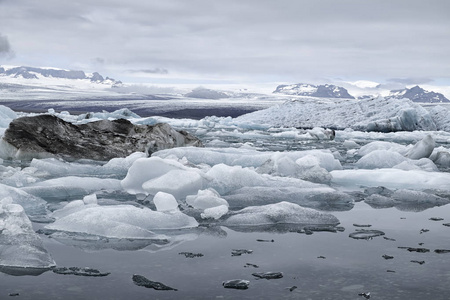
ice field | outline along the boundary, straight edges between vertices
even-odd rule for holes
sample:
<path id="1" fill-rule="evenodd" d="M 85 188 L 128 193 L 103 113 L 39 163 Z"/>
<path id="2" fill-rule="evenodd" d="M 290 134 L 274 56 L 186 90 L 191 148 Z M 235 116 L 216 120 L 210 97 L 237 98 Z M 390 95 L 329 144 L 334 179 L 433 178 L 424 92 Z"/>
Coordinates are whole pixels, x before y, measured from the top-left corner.
<path id="1" fill-rule="evenodd" d="M 370 292 L 374 299 L 447 299 L 450 268 L 448 264 L 450 244 L 450 115 L 445 107 L 423 107 L 406 99 L 393 103 L 383 98 L 364 100 L 355 105 L 346 100 L 325 100 L 315 102 L 302 98 L 277 103 L 265 109 L 236 117 L 170 118 L 159 116 L 141 116 L 128 109 L 78 114 L 52 109 L 47 112 L 77 125 L 97 120 L 126 118 L 135 124 L 169 123 L 174 128 L 188 131 L 201 139 L 205 148 L 183 147 L 158 151 L 150 157 L 140 152 L 107 161 L 78 160 L 66 161 L 57 157 L 17 160 L 19 153 L 4 142 L 0 143 L 0 297 L 19 292 L 21 298 L 54 297 L 105 299 L 142 298 L 181 299 L 361 299 L 358 294 Z M 56 267 L 90 267 L 112 274 L 102 277 L 61 275 L 51 272 Z M 133 274 L 140 274 L 150 279 L 175 287 L 178 291 L 157 291 L 136 286 L 131 279 Z M 0 135 L 4 132 L 12 120 L 20 116 L 37 114 L 16 112 L 0 105 Z M 232 279 L 249 280 L 248 290 L 224 289 L 222 282 Z M 256 279 L 252 272 L 283 272 L 283 279 Z M 232 250 L 252 250 L 233 256 Z M 179 254 L 183 252 L 200 255 L 189 258 Z"/>

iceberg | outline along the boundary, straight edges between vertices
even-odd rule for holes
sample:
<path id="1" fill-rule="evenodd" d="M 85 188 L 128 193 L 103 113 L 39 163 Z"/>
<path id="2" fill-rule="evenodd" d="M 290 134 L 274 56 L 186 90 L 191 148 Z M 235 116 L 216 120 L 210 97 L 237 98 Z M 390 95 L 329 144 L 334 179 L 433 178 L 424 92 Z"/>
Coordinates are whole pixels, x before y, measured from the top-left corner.
<path id="1" fill-rule="evenodd" d="M 154 240 L 159 239 L 166 239 L 168 237 L 156 234 L 151 230 L 183 229 L 188 228 L 194 228 L 198 226 L 197 221 L 193 218 L 186 215 L 181 212 L 173 210 L 169 212 L 154 211 L 145 207 L 137 207 L 130 205 L 124 205 L 102 206 L 94 204 L 80 205 L 70 213 L 56 219 L 54 223 L 49 224 L 45 226 L 46 229 L 58 231 L 114 238 L 121 238 L 150 239 Z M 55 211 L 54 216 L 58 218 L 58 211 Z"/>
<path id="2" fill-rule="evenodd" d="M 266 109 L 247 114 L 236 118 L 235 122 L 262 124 L 277 127 L 286 127 L 309 128 L 317 127 L 332 128 L 342 130 L 348 128 L 355 130 L 366 131 L 392 132 L 399 131 L 428 130 L 432 131 L 437 129 L 436 125 L 430 113 L 420 105 L 408 99 L 388 99 L 381 97 L 357 100 L 323 99 L 319 100 L 312 98 L 305 98 L 288 101 L 283 104 L 270 107 Z"/>
<path id="3" fill-rule="evenodd" d="M 223 225 L 228 226 L 256 226 L 267 225 L 286 224 L 309 225 L 338 225 L 340 222 L 336 217 L 328 213 L 320 212 L 316 210 L 308 208 L 305 208 L 293 203 L 283 201 L 278 203 L 259 206 L 254 206 L 248 207 L 233 213 L 230 217 L 223 222 Z"/>
<path id="4" fill-rule="evenodd" d="M 44 247 L 41 239 L 33 230 L 31 222 L 28 218 L 22 206 L 12 203 L 12 198 L 4 198 L 0 203 L 0 266 L 4 267 L 8 267 L 32 269 L 48 269 L 56 265 L 54 260 Z"/>

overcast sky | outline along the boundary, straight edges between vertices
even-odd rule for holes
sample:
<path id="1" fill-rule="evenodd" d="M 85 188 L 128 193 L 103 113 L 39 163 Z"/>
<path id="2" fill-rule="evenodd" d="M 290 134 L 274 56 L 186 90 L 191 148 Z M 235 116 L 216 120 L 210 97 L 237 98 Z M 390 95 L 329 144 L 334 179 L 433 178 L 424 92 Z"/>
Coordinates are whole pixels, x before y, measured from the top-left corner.
<path id="1" fill-rule="evenodd" d="M 430 83 L 450 85 L 450 0 L 254 0 L 121 0 L 0 0 L 0 64 L 10 65 L 47 66 L 98 72 L 104 75 L 125 81 L 164 83 L 259 82 L 314 82 L 341 80 L 369 80 L 388 83 Z"/>

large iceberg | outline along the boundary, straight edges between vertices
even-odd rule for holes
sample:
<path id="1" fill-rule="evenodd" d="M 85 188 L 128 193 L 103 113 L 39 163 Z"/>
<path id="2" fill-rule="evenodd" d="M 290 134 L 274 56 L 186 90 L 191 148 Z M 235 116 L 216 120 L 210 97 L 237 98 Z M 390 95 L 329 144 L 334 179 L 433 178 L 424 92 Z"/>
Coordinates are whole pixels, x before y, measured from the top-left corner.
<path id="1" fill-rule="evenodd" d="M 420 105 L 408 99 L 386 99 L 382 97 L 359 100 L 348 100 L 326 99 L 322 100 L 312 99 L 297 99 L 259 111 L 247 114 L 236 118 L 236 122 L 268 124 L 267 125 L 279 127 L 296 127 L 307 128 L 318 127 L 341 129 L 351 128 L 355 130 L 388 132 L 397 131 L 430 130 L 436 130 L 437 128 L 430 113 Z"/>

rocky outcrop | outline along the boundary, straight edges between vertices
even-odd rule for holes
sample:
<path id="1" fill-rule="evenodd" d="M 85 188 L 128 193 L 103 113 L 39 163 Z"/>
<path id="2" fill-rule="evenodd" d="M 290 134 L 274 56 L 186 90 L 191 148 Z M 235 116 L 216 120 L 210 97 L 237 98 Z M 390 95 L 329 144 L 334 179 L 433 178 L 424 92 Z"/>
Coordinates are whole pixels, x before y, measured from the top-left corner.
<path id="1" fill-rule="evenodd" d="M 11 152 L 12 158 L 23 159 L 57 156 L 72 159 L 81 159 L 108 160 L 115 157 L 124 157 L 136 151 L 146 152 L 150 155 L 154 152 L 159 150 L 183 146 L 202 146 L 202 142 L 192 135 L 184 131 L 176 131 L 170 125 L 163 123 L 152 125 L 135 125 L 125 119 L 120 119 L 112 121 L 103 120 L 80 125 L 75 125 L 52 115 L 37 115 L 39 116 L 17 118 L 11 122 L 3 137 L 3 141 L 13 146 L 16 151 Z"/>
<path id="2" fill-rule="evenodd" d="M 427 91 L 422 88 L 418 86 L 415 86 L 409 89 L 407 88 L 399 90 L 392 90 L 389 95 L 389 98 L 399 99 L 406 98 L 412 100 L 413 102 L 430 103 L 449 103 L 450 101 L 442 94 L 431 91 Z"/>

